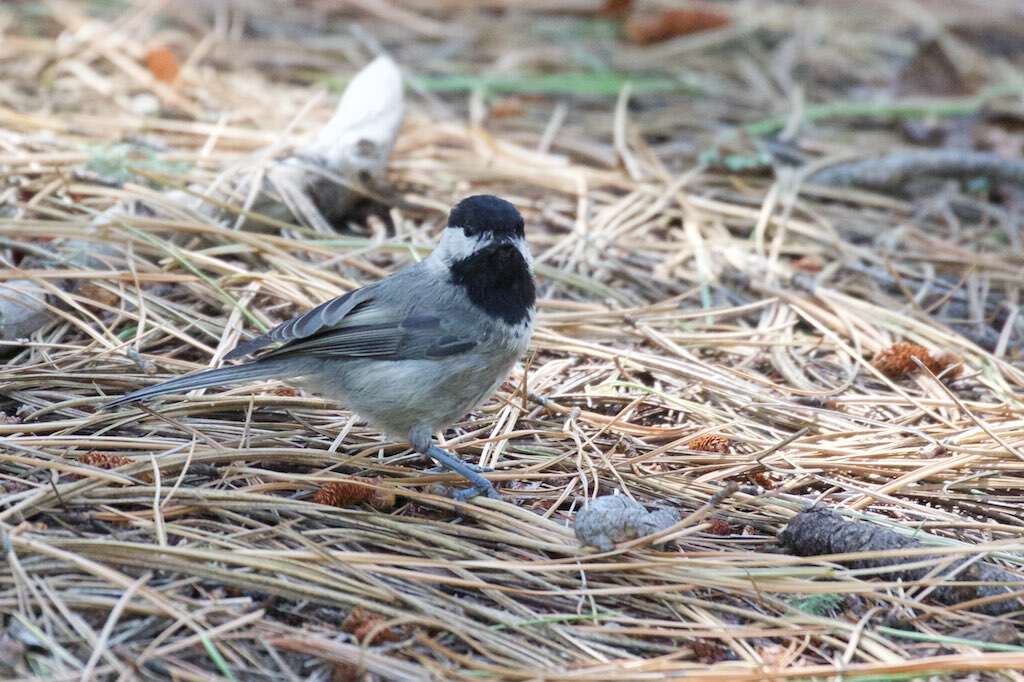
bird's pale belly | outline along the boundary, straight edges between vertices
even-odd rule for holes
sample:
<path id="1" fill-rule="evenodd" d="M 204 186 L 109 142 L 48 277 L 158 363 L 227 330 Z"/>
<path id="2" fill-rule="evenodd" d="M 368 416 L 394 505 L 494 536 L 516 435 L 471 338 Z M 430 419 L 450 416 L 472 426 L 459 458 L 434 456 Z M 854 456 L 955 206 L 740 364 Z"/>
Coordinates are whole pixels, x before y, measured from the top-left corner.
<path id="1" fill-rule="evenodd" d="M 301 382 L 304 387 L 326 398 L 338 401 L 392 437 L 405 440 L 414 427 L 428 427 L 431 432 L 437 432 L 456 422 L 490 395 L 508 375 L 518 356 L 510 354 L 480 356 L 471 360 L 466 358 L 388 361 L 366 360 L 350 360 L 342 362 L 325 362 L 319 372 L 308 376 Z"/>

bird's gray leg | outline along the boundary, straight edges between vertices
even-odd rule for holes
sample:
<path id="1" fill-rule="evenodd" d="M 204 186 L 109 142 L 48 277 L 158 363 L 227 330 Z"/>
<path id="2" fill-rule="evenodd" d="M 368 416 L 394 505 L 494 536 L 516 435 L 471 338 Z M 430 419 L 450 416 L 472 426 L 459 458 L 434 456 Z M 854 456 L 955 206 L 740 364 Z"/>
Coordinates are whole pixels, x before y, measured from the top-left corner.
<path id="1" fill-rule="evenodd" d="M 431 457 L 444 467 L 468 480 L 472 485 L 472 487 L 457 491 L 454 496 L 455 500 L 464 501 L 481 494 L 493 498 L 500 498 L 500 496 L 489 481 L 476 471 L 472 467 L 433 443 L 431 434 L 421 429 L 413 429 L 409 438 L 414 449 L 419 453 Z"/>

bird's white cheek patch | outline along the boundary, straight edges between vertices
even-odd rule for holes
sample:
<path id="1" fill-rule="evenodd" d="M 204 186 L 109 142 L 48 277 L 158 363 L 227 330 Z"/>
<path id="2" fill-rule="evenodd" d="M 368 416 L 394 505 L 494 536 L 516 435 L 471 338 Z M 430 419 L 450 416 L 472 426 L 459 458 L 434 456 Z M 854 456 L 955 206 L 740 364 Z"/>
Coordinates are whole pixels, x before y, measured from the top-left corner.
<path id="1" fill-rule="evenodd" d="M 446 228 L 436 252 L 441 259 L 448 263 L 455 262 L 467 258 L 476 252 L 482 245 L 480 236 L 467 237 L 461 228 Z"/>
<path id="2" fill-rule="evenodd" d="M 489 244 L 491 240 L 488 235 L 484 234 L 467 237 L 461 228 L 446 228 L 435 252 L 440 259 L 449 264 L 467 258 Z M 517 238 L 512 241 L 531 271 L 533 262 L 532 255 L 527 244 L 524 239 Z"/>

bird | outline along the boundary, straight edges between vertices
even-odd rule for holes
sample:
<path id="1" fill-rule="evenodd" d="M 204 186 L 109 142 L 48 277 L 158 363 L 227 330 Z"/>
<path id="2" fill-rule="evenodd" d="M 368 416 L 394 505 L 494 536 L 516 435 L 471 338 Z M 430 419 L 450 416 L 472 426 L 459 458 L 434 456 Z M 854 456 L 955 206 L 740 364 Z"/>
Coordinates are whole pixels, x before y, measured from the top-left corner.
<path id="1" fill-rule="evenodd" d="M 451 210 L 440 240 L 429 256 L 380 280 L 327 301 L 257 337 L 240 344 L 224 358 L 228 361 L 253 355 L 249 362 L 197 372 L 131 392 L 104 405 L 105 409 L 151 399 L 157 396 L 256 380 L 278 379 L 339 403 L 391 438 L 407 441 L 414 450 L 466 479 L 471 485 L 453 493 L 462 502 L 476 496 L 501 497 L 482 472 L 436 444 L 433 436 L 454 424 L 496 391 L 528 348 L 534 327 L 536 294 L 532 257 L 525 236 L 523 217 L 513 204 L 494 195 L 475 195 L 462 199 Z"/>

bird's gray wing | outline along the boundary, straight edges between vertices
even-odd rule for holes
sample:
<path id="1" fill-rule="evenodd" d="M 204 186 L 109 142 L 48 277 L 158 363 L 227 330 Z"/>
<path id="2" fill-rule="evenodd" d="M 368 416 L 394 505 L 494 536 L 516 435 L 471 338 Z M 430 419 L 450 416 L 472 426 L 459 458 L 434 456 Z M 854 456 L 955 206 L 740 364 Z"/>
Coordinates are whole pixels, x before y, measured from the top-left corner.
<path id="1" fill-rule="evenodd" d="M 278 325 L 265 334 L 242 343 L 224 357 L 229 360 L 240 358 L 272 345 L 286 343 L 312 335 L 325 328 L 338 324 L 347 316 L 370 304 L 374 299 L 373 285 L 357 289 L 325 302 L 294 318 Z"/>
<path id="2" fill-rule="evenodd" d="M 417 290 L 401 286 L 407 283 L 392 280 L 387 287 L 377 283 L 354 291 L 325 303 L 275 328 L 266 334 L 239 346 L 228 357 L 237 357 L 276 343 L 280 346 L 262 355 L 261 359 L 293 357 L 404 359 L 444 357 L 469 351 L 480 342 L 482 334 L 460 320 L 460 316 L 454 312 L 459 308 L 441 305 L 432 283 L 419 281 Z M 388 292 L 399 294 L 405 305 L 397 305 Z"/>

